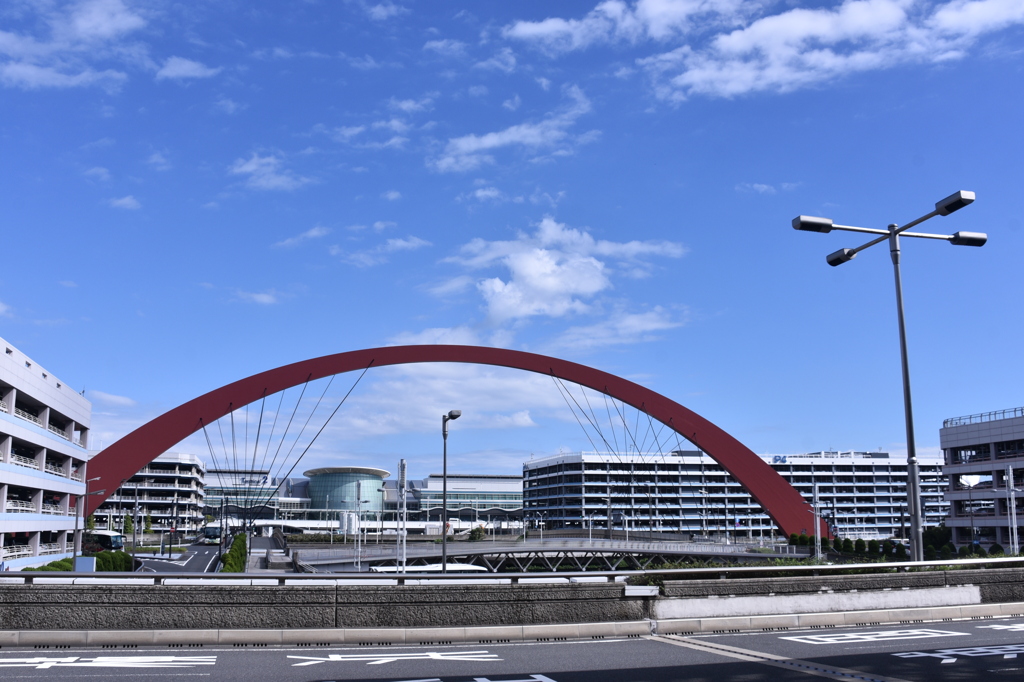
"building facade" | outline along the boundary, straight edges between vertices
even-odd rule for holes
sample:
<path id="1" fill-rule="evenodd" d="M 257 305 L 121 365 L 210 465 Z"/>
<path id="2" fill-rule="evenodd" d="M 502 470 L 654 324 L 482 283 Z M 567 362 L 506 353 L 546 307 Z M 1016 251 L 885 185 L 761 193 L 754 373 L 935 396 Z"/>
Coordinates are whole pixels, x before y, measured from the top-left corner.
<path id="1" fill-rule="evenodd" d="M 976 543 L 987 547 L 996 542 L 1008 550 L 1011 544 L 1010 525 L 1019 526 L 1024 515 L 1024 507 L 1019 495 L 1011 490 L 1024 487 L 1024 407 L 946 419 L 940 431 L 940 443 L 945 459 L 944 472 L 949 479 L 945 498 L 950 506 L 946 525 L 953 530 L 953 542 L 958 546 Z M 1017 524 L 1010 524 L 1013 515 Z"/>
<path id="2" fill-rule="evenodd" d="M 86 399 L 4 340 L 0 339 L 0 489 L 0 561 L 6 569 L 16 569 L 40 564 L 71 555 L 73 548 L 77 502 L 86 491 L 87 450 L 92 406 Z M 79 520 L 79 530 L 85 525 Z"/>
<path id="3" fill-rule="evenodd" d="M 524 515 L 550 529 L 612 528 L 718 537 L 760 537 L 775 534 L 775 524 L 733 477 L 711 458 L 698 451 L 677 451 L 666 455 L 645 455 L 614 453 L 573 453 L 554 455 L 524 463 Z M 817 485 L 820 511 L 839 536 L 869 539 L 906 538 L 909 531 L 906 489 L 907 463 L 882 452 L 821 452 L 795 455 L 767 455 L 761 457 L 811 503 Z M 941 460 L 920 459 L 922 497 L 926 526 L 938 526 L 947 514 L 943 494 L 945 486 Z M 807 533 L 813 532 L 813 519 L 808 514 Z"/>
<path id="4" fill-rule="evenodd" d="M 123 531 L 125 517 L 130 516 L 137 531 L 143 532 L 147 518 L 153 533 L 172 531 L 194 533 L 204 525 L 205 463 L 195 455 L 179 453 L 163 453 L 126 482 L 93 513 L 95 529 Z"/>

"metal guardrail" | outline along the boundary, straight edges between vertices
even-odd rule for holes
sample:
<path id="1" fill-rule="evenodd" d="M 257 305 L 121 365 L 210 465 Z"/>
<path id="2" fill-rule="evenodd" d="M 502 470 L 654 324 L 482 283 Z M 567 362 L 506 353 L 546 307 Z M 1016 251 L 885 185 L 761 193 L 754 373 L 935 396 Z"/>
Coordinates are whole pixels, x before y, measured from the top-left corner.
<path id="1" fill-rule="evenodd" d="M 947 419 L 943 420 L 943 428 L 985 422 L 1024 416 L 1024 407 L 1007 409 Z"/>
<path id="2" fill-rule="evenodd" d="M 111 584 L 111 580 L 124 585 L 162 585 L 167 586 L 212 584 L 247 586 L 316 586 L 339 585 L 396 586 L 421 584 L 458 583 L 494 584 L 500 580 L 514 584 L 588 582 L 620 582 L 631 577 L 650 576 L 685 579 L 706 576 L 712 579 L 742 578 L 752 574 L 759 577 L 766 573 L 799 573 L 816 576 L 848 571 L 869 572 L 908 572 L 912 570 L 954 568 L 1001 568 L 1024 564 L 1024 557 L 1009 557 L 945 561 L 783 566 L 732 566 L 653 570 L 592 571 L 584 572 L 477 573 L 391 574 L 369 573 L 326 574 L 318 573 L 121 573 L 109 572 L 88 574 L 69 572 L 16 572 L 0 574 L 0 584 Z"/>

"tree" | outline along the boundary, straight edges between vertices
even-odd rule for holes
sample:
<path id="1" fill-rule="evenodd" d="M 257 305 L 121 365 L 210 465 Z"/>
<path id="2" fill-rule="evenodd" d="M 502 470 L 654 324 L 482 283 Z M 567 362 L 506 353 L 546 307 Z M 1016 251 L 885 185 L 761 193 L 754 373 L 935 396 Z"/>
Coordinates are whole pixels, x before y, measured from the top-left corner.
<path id="1" fill-rule="evenodd" d="M 844 538 L 842 545 L 842 551 L 845 553 L 853 553 L 855 549 L 855 545 L 853 541 L 849 538 Z"/>
<path id="2" fill-rule="evenodd" d="M 152 523 L 151 518 L 149 514 L 147 514 L 144 519 L 144 533 L 152 533 Z"/>
<path id="3" fill-rule="evenodd" d="M 854 551 L 859 554 L 864 554 L 866 551 L 866 542 L 862 539 L 858 538 L 854 544 Z"/>
<path id="4" fill-rule="evenodd" d="M 95 530 L 96 525 L 94 515 L 89 515 L 86 521 L 86 530 Z"/>
<path id="5" fill-rule="evenodd" d="M 480 541 L 484 540 L 486 536 L 485 532 L 483 528 L 479 526 L 474 526 L 476 527 L 472 528 L 469 534 L 469 541 Z"/>
<path id="6" fill-rule="evenodd" d="M 947 528 L 943 525 L 926 528 L 923 532 L 923 540 L 925 545 L 930 544 L 936 547 L 940 547 L 950 542 L 952 535 L 952 529 Z"/>
<path id="7" fill-rule="evenodd" d="M 134 526 L 131 515 L 126 513 L 123 518 L 122 534 L 127 535 L 133 532 Z"/>

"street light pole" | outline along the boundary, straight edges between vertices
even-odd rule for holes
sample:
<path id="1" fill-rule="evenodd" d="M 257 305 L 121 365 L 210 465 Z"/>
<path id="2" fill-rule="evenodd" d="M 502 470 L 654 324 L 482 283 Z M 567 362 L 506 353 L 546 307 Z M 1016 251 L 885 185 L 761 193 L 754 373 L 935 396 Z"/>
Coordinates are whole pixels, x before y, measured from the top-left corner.
<path id="1" fill-rule="evenodd" d="M 942 240 L 958 246 L 983 246 L 987 240 L 987 234 L 963 231 L 948 235 L 907 232 L 911 228 L 936 216 L 947 216 L 975 201 L 975 192 L 959 191 L 934 204 L 936 209 L 900 227 L 896 224 L 889 224 L 886 230 L 832 224 L 832 219 L 800 215 L 793 219 L 792 226 L 796 230 L 824 233 L 830 232 L 834 229 L 880 235 L 874 239 L 854 249 L 843 248 L 828 255 L 825 261 L 833 267 L 851 261 L 859 252 L 884 241 L 888 241 L 894 270 L 900 343 L 905 422 L 907 437 L 907 475 L 908 503 L 911 527 L 911 558 L 914 562 L 923 560 L 923 522 L 919 472 L 914 431 L 907 346 L 901 281 L 899 236 Z M 820 528 L 815 528 L 815 533 L 820 535 Z"/>
<path id="2" fill-rule="evenodd" d="M 83 497 L 86 501 L 90 495 L 97 495 L 105 493 L 105 489 L 91 493 L 88 491 L 89 483 L 100 480 L 101 477 L 90 478 L 85 480 L 85 493 L 81 495 L 77 495 L 75 514 L 75 529 L 73 539 L 73 547 L 72 566 L 74 570 L 74 564 L 80 549 L 81 541 L 79 534 L 79 517 L 84 511 L 82 504 Z"/>
<path id="3" fill-rule="evenodd" d="M 443 481 L 442 502 L 442 573 L 447 573 L 447 563 L 447 451 L 448 421 L 459 418 L 462 414 L 460 410 L 452 410 L 442 417 L 443 453 L 443 468 L 442 477 Z"/>

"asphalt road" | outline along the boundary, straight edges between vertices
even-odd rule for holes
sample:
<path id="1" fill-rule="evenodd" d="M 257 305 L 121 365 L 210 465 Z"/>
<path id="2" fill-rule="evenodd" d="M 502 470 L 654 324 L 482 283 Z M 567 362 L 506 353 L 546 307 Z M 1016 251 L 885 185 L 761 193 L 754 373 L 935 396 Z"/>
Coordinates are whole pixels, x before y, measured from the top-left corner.
<path id="1" fill-rule="evenodd" d="M 145 572 L 210 572 L 216 569 L 216 561 L 218 553 L 218 545 L 191 545 L 186 552 L 182 554 L 180 559 L 174 561 L 167 559 L 141 559 L 143 566 L 141 570 Z"/>
<path id="2" fill-rule="evenodd" d="M 305 682 L 333 680 L 411 682 L 652 682 L 750 680 L 782 682 L 828 679 L 867 682 L 1024 679 L 1024 619 L 994 619 L 986 620 L 856 628 L 834 628 L 688 637 L 663 636 L 632 639 L 445 646 L 285 647 L 238 647 L 105 649 L 3 649 L 0 653 L 0 678 L 26 680 L 130 679 L 145 682 L 175 682 L 181 680 Z"/>

